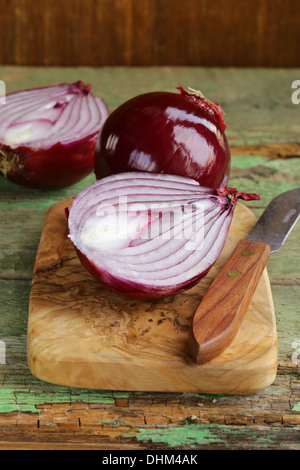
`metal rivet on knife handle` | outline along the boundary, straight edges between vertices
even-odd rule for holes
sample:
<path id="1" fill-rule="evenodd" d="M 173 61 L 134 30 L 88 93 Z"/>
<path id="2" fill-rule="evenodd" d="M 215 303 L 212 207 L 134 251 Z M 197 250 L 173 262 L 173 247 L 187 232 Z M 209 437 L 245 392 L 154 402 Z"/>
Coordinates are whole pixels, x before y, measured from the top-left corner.
<path id="1" fill-rule="evenodd" d="M 240 277 L 242 274 L 243 273 L 237 270 L 231 270 L 226 273 L 226 274 L 228 277 L 235 278 Z"/>
<path id="2" fill-rule="evenodd" d="M 255 251 L 253 250 L 243 250 L 241 253 L 242 256 L 253 256 L 255 255 Z"/>

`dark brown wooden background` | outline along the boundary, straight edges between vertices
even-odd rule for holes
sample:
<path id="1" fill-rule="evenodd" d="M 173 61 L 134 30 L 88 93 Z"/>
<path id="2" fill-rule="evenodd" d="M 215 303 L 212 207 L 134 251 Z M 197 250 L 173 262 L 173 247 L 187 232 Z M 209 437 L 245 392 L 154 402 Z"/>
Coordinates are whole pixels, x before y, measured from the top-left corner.
<path id="1" fill-rule="evenodd" d="M 300 63 L 300 0 L 0 0 L 0 64 L 75 66 L 79 65 L 94 66 L 116 65 L 135 66 L 163 65 L 208 66 L 249 66 L 298 67 Z"/>

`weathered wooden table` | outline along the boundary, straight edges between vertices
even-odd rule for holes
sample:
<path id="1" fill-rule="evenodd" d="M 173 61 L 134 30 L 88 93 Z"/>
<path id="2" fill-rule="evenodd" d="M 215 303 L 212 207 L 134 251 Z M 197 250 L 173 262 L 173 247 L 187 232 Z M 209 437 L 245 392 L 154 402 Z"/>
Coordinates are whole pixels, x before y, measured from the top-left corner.
<path id="1" fill-rule="evenodd" d="M 72 196 L 94 179 L 92 174 L 79 184 L 61 191 L 42 191 L 25 189 L 0 177 L 0 338 L 1 342 L 0 385 L 0 449 L 146 449 L 300 449 L 300 382 L 299 378 L 300 336 L 299 295 L 300 291 L 299 250 L 300 223 L 296 227 L 279 253 L 272 255 L 268 267 L 275 307 L 278 332 L 278 374 L 274 383 L 262 391 L 248 395 L 215 395 L 168 393 L 142 393 L 68 388 L 43 382 L 32 376 L 27 366 L 26 343 L 28 304 L 34 260 L 46 212 L 53 203 Z M 258 217 L 269 201 L 278 193 L 300 186 L 300 105 L 292 104 L 292 82 L 300 77 L 300 70 L 249 69 L 155 68 L 52 69 L 11 67 L 0 67 L 0 79 L 6 83 L 7 91 L 79 79 L 92 84 L 94 92 L 106 100 L 111 110 L 125 100 L 137 94 L 151 90 L 173 90 L 179 84 L 199 89 L 207 96 L 221 103 L 226 114 L 227 134 L 232 153 L 231 185 L 260 194 L 261 202 L 249 205 Z"/>

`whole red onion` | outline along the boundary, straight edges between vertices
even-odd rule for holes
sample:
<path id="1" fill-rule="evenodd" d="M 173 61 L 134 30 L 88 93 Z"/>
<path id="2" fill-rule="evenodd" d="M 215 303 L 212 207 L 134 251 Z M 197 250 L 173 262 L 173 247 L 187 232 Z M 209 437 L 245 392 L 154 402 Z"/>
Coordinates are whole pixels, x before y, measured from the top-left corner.
<path id="1" fill-rule="evenodd" d="M 75 83 L 63 83 L 58 85 L 27 90 L 11 93 L 6 96 L 6 104 L 0 106 L 0 172 L 11 181 L 33 188 L 54 189 L 66 187 L 79 181 L 93 171 L 95 146 L 96 138 L 109 113 L 106 105 L 102 99 L 94 97 L 90 91 L 91 87 L 79 81 Z"/>
<path id="2" fill-rule="evenodd" d="M 193 178 L 203 186 L 214 188 L 222 187 L 227 181 L 230 169 L 230 152 L 225 133 L 226 127 L 223 120 L 223 112 L 218 103 L 207 100 L 200 92 L 186 91 L 180 87 L 180 93 L 160 92 L 153 92 L 140 95 L 128 100 L 111 113 L 98 136 L 95 153 L 95 173 L 97 179 L 113 174 L 130 171 L 143 171 L 179 175 Z"/>
<path id="3" fill-rule="evenodd" d="M 220 189 L 203 188 L 194 180 L 180 176 L 143 172 L 133 172 L 114 175 L 101 179 L 86 187 L 76 196 L 70 209 L 67 213 L 70 239 L 74 245 L 80 261 L 91 274 L 110 290 L 128 297 L 153 299 L 179 293 L 193 286 L 201 280 L 218 258 L 224 245 L 238 198 L 248 199 L 260 199 L 256 194 L 239 193 L 236 189 L 225 186 Z"/>

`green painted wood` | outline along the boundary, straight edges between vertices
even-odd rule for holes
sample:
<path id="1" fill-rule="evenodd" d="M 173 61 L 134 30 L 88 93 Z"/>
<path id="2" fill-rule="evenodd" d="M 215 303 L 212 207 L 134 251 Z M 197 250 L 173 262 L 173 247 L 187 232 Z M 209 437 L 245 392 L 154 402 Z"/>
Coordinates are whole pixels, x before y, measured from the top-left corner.
<path id="1" fill-rule="evenodd" d="M 300 105 L 293 104 L 291 98 L 293 91 L 291 87 L 293 81 L 299 78 L 299 69 L 245 68 L 246 69 L 226 68 L 172 67 L 135 67 L 131 68 L 121 67 L 108 67 L 98 68 L 80 67 L 76 68 L 36 67 L 0 66 L 0 79 L 5 82 L 8 92 L 31 87 L 48 85 L 64 81 L 75 81 L 80 79 L 91 84 L 95 94 L 104 98 L 112 110 L 126 100 L 138 94 L 157 90 L 172 91 L 179 85 L 201 90 L 210 99 L 218 101 L 226 112 L 227 134 L 230 145 L 251 145 L 274 142 L 299 142 L 300 137 Z"/>
<path id="2" fill-rule="evenodd" d="M 0 278 L 27 279 L 31 280 L 35 257 L 44 221 L 45 216 L 49 207 L 59 201 L 65 199 L 75 196 L 81 189 L 95 180 L 93 173 L 89 176 L 70 188 L 58 191 L 41 191 L 20 186 L 5 179 L 0 174 L 0 211 L 1 215 L 0 220 L 1 245 L 0 254 Z"/>
<path id="3" fill-rule="evenodd" d="M 294 365 L 294 371 L 299 374 L 300 356 L 300 321 L 299 310 L 300 286 L 299 284 L 295 286 L 291 285 L 287 286 L 281 285 L 272 285 L 272 291 L 274 303 L 276 310 L 276 318 L 278 334 L 279 352 L 279 363 L 281 368 L 287 367 L 292 369 Z"/>
<path id="4" fill-rule="evenodd" d="M 257 203 L 245 203 L 255 214 L 258 218 L 269 203 L 274 197 L 283 192 L 300 187 L 300 158 L 278 159 L 273 159 L 265 157 L 241 155 L 232 157 L 232 168 L 230 181 L 230 185 L 244 191 L 257 193 L 261 196 L 261 200 Z M 300 273 L 299 269 L 300 259 L 299 245 L 300 233 L 300 224 L 298 223 L 279 252 L 272 255 L 268 263 L 268 270 L 272 286 L 277 284 L 286 285 L 300 285 Z"/>
<path id="5" fill-rule="evenodd" d="M 161 448 L 192 449 L 209 450 L 212 448 L 221 450 L 241 450 L 245 449 L 260 450 L 266 449 L 287 450 L 300 450 L 300 444 L 295 442 L 297 435 L 295 429 L 287 429 L 279 426 L 268 429 L 255 426 L 225 426 L 218 424 L 195 424 L 187 423 L 178 428 L 154 429 L 140 428 L 135 437 L 137 441 L 142 443 L 149 442 Z M 128 432 L 124 437 L 131 435 Z M 177 462 L 182 463 L 178 458 Z"/>
<path id="6" fill-rule="evenodd" d="M 199 395 L 185 396 L 178 394 L 134 394 L 110 391 L 77 389 L 57 386 L 40 381 L 33 377 L 28 369 L 26 355 L 26 343 L 28 304 L 34 261 L 46 212 L 52 204 L 75 195 L 85 186 L 95 180 L 91 174 L 77 185 L 58 191 L 40 191 L 18 186 L 0 177 L 0 418 L 7 413 L 22 413 L 39 417 L 41 408 L 45 404 L 68 403 L 107 407 L 114 406 L 117 398 L 124 398 L 143 406 L 164 404 L 169 400 L 179 401 L 184 406 L 200 400 Z M 225 111 L 230 145 L 255 145 L 278 142 L 298 142 L 300 134 L 299 107 L 291 104 L 291 81 L 297 77 L 298 70 L 256 70 L 173 68 L 168 67 L 144 69 L 140 68 L 66 69 L 53 68 L 49 69 L 10 67 L 0 67 L 0 79 L 5 81 L 9 91 L 27 87 L 80 79 L 91 83 L 96 94 L 105 98 L 111 109 L 133 95 L 151 90 L 171 90 L 179 84 L 201 89 L 207 96 L 221 102 Z M 299 413 L 299 399 L 292 401 L 299 387 L 297 381 L 293 392 L 289 380 L 283 382 L 283 377 L 298 377 L 300 357 L 299 291 L 300 287 L 299 256 L 300 223 L 298 224 L 278 254 L 272 255 L 268 264 L 278 329 L 279 351 L 279 377 L 269 389 L 253 395 L 250 407 L 267 397 L 266 403 L 278 398 L 272 408 L 280 413 L 280 395 L 289 396 L 295 414 Z M 150 430 L 146 425 L 135 430 L 134 437 L 124 433 L 123 442 L 132 439 L 147 446 L 166 445 L 171 447 L 185 445 L 190 431 L 195 433 L 189 442 L 199 448 L 207 442 L 216 447 L 232 443 L 238 439 L 250 447 L 267 448 L 275 447 L 281 441 L 283 448 L 295 447 L 295 437 L 293 425 L 287 433 L 277 427 L 269 434 L 270 429 L 247 428 L 243 435 L 242 430 L 222 425 L 212 428 L 200 426 L 192 428 L 189 423 L 181 423 L 177 436 L 175 430 Z M 232 170 L 229 184 L 243 191 L 260 193 L 261 201 L 246 203 L 258 217 L 271 199 L 281 192 L 298 187 L 300 179 L 300 158 L 276 159 L 258 155 L 254 156 L 246 153 L 232 157 Z M 203 404 L 210 407 L 213 399 L 221 405 L 234 407 L 247 398 L 241 397 L 216 397 L 205 396 Z M 1 361 L 5 347 L 5 362 Z M 228 434 L 221 435 L 226 430 Z"/>

